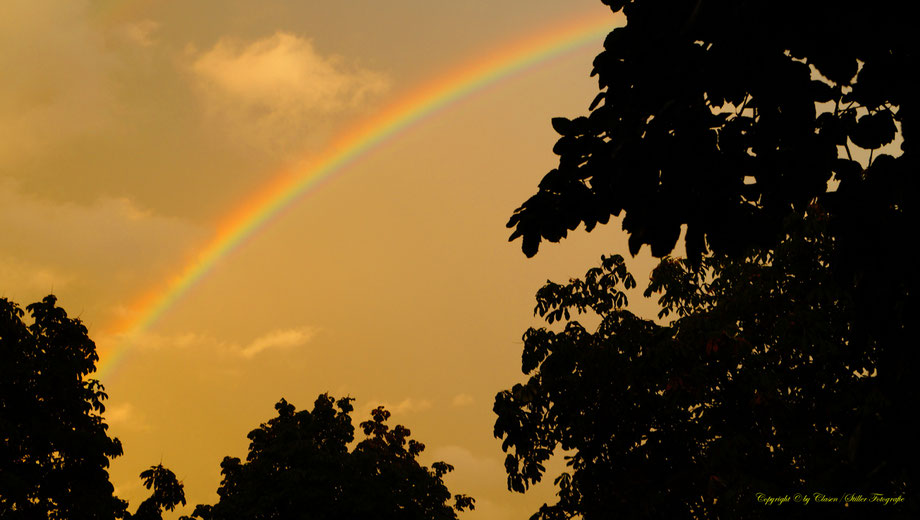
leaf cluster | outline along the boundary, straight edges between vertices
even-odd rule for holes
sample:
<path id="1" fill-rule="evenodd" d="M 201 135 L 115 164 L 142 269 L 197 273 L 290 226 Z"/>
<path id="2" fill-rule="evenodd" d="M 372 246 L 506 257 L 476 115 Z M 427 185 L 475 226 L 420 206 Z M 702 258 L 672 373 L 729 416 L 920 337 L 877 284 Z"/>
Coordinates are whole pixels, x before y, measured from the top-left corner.
<path id="1" fill-rule="evenodd" d="M 475 500 L 464 495 L 451 496 L 442 477 L 454 468 L 443 462 L 435 462 L 429 469 L 416 460 L 425 445 L 410 438 L 411 430 L 401 425 L 390 428 L 386 422 L 391 414 L 381 406 L 371 411 L 371 419 L 360 424 L 365 437 L 349 452 L 349 445 L 354 439 L 351 398 L 335 399 L 323 393 L 316 400 L 312 411 L 298 411 L 283 398 L 275 407 L 279 415 L 249 433 L 249 453 L 244 463 L 238 458 L 226 457 L 221 464 L 223 478 L 218 491 L 220 499 L 215 505 L 198 505 L 191 518 L 206 520 L 237 519 L 324 519 L 378 518 L 385 519 L 455 519 L 458 511 L 473 509 Z"/>
<path id="2" fill-rule="evenodd" d="M 522 204 L 508 220 L 512 240 L 521 237 L 524 254 L 533 257 L 543 239 L 556 242 L 583 223 L 587 231 L 622 213 L 632 255 L 648 243 L 654 256 L 663 257 L 674 249 L 682 226 L 686 224 L 686 252 L 694 260 L 709 249 L 735 254 L 753 246 L 770 247 L 783 237 L 782 221 L 792 212 L 802 212 L 817 199 L 830 213 L 855 205 L 851 196 L 829 194 L 829 180 L 842 192 L 865 192 L 867 177 L 902 186 L 915 186 L 909 140 L 916 112 L 910 105 L 917 89 L 912 71 L 918 67 L 908 4 L 894 1 L 867 2 L 818 0 L 804 3 L 755 0 L 608 1 L 604 3 L 627 16 L 627 24 L 611 31 L 592 67 L 601 91 L 590 105 L 588 116 L 552 119 L 552 126 L 561 135 L 554 148 L 560 164 L 544 176 L 536 194 Z M 851 147 L 875 150 L 893 142 L 902 132 L 904 157 L 889 157 L 884 168 L 866 170 L 854 157 Z M 901 200 L 900 211 L 905 208 L 905 192 L 885 194 Z M 870 218 L 868 226 L 883 230 L 885 223 Z"/>
<path id="3" fill-rule="evenodd" d="M 558 450 L 565 452 L 569 471 L 557 476 L 558 502 L 542 507 L 533 519 L 581 518 L 759 518 L 771 514 L 755 501 L 755 494 L 877 492 L 909 494 L 912 469 L 898 430 L 889 430 L 883 420 L 894 410 L 885 380 L 878 377 L 880 344 L 853 336 L 855 303 L 850 288 L 841 284 L 830 265 L 837 249 L 818 207 L 783 224 L 787 235 L 774 250 L 749 249 L 741 258 L 707 254 L 697 262 L 666 258 L 654 269 L 646 294 L 661 294 L 662 316 L 676 316 L 668 325 L 638 318 L 623 307 L 607 303 L 618 290 L 606 284 L 623 267 L 622 258 L 609 257 L 583 279 L 564 285 L 547 284 L 538 294 L 538 313 L 554 318 L 561 309 L 567 322 L 562 332 L 533 327 L 525 333 L 521 368 L 530 379 L 495 396 L 495 437 L 502 438 L 509 489 L 520 492 L 543 479 L 546 461 Z M 585 308 L 598 310 L 602 321 L 592 333 L 564 313 Z M 782 510 L 783 517 L 839 515 L 839 509 Z M 907 519 L 906 508 L 877 512 Z"/>
<path id="4" fill-rule="evenodd" d="M 162 520 L 163 510 L 172 511 L 180 504 L 184 506 L 186 502 L 183 485 L 172 471 L 166 468 L 161 463 L 144 471 L 140 475 L 144 486 L 152 492 L 150 496 L 140 504 L 134 514 L 126 513 L 125 520 Z"/>
<path id="5" fill-rule="evenodd" d="M 109 519 L 123 516 L 126 504 L 113 495 L 114 489 L 108 479 L 109 459 L 122 455 L 121 443 L 107 434 L 108 427 L 103 420 L 105 392 L 98 380 L 86 378 L 94 369 L 98 357 L 93 343 L 79 319 L 69 318 L 64 310 L 56 305 L 56 298 L 51 294 L 41 301 L 26 306 L 33 322 L 27 325 L 23 320 L 25 313 L 17 304 L 0 298 L 0 518 L 41 518 L 56 519 L 89 518 Z"/>

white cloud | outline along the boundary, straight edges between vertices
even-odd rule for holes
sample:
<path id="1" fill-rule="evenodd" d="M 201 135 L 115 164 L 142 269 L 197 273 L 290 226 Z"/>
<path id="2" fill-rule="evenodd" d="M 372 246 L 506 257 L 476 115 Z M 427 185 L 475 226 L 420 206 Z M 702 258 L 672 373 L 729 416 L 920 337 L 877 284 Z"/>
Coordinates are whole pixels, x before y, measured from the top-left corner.
<path id="1" fill-rule="evenodd" d="M 277 148 L 299 143 L 318 120 L 329 115 L 358 107 L 369 98 L 386 90 L 389 82 L 383 74 L 346 63 L 342 57 L 321 55 L 314 47 L 312 41 L 289 33 L 278 32 L 271 36 L 248 43 L 224 37 L 207 51 L 189 50 L 191 61 L 190 67 L 208 114 L 223 121 L 222 127 L 234 137 L 247 143 Z"/>
<path id="2" fill-rule="evenodd" d="M 109 335 L 102 333 L 97 336 L 97 343 L 106 349 L 128 342 L 135 348 L 146 350 L 187 349 L 205 350 L 229 356 L 250 359 L 268 350 L 275 349 L 291 349 L 307 343 L 316 333 L 315 329 L 307 327 L 280 329 L 263 334 L 244 346 L 234 342 L 223 341 L 209 335 L 190 332 L 166 335 L 148 331 L 117 333 Z"/>
<path id="3" fill-rule="evenodd" d="M 207 335 L 196 333 L 187 333 L 168 335 L 163 335 L 148 331 L 129 333 L 119 333 L 109 336 L 104 333 L 100 333 L 96 342 L 107 348 L 111 346 L 128 342 L 135 348 L 146 350 L 181 349 L 193 348 L 213 350 L 231 350 L 235 347 Z"/>
<path id="4" fill-rule="evenodd" d="M 390 401 L 375 399 L 368 400 L 357 415 L 362 421 L 369 417 L 371 411 L 379 406 L 382 406 L 393 415 L 395 420 L 392 424 L 397 424 L 401 421 L 400 416 L 415 413 L 424 412 L 432 407 L 432 401 L 425 399 L 420 399 L 406 398 L 394 404 Z"/>
<path id="5" fill-rule="evenodd" d="M 392 407 L 392 412 L 397 413 L 409 413 L 426 411 L 431 408 L 432 404 L 429 400 L 422 399 L 420 400 L 415 400 L 411 398 L 407 398 Z"/>
<path id="6" fill-rule="evenodd" d="M 124 483 L 118 483 L 113 485 L 114 489 L 113 494 L 120 497 L 131 496 L 128 494 L 134 492 L 137 490 L 143 490 L 143 481 L 139 479 L 135 478 L 134 479 L 128 480 Z"/>
<path id="7" fill-rule="evenodd" d="M 103 415 L 107 423 L 112 426 L 129 429 L 137 431 L 145 431 L 151 429 L 143 415 L 137 412 L 131 403 L 123 403 L 123 404 L 107 407 Z"/>
<path id="8" fill-rule="evenodd" d="M 243 348 L 238 351 L 241 357 L 248 359 L 268 349 L 288 349 L 302 345 L 309 341 L 314 336 L 315 331 L 309 328 L 302 327 L 297 329 L 286 329 L 273 331 L 257 338 Z"/>
<path id="9" fill-rule="evenodd" d="M 282 31 L 272 36 L 244 45 L 229 39 L 222 39 L 210 50 L 197 56 L 192 66 L 195 73 L 209 87 L 212 94 L 224 94 L 239 103 L 264 109 L 272 113 L 291 111 L 303 113 L 337 111 L 360 103 L 367 95 L 380 92 L 386 88 L 387 82 L 380 74 L 363 69 L 348 70 L 341 58 L 321 56 L 314 48 L 311 41 Z"/>
<path id="10" fill-rule="evenodd" d="M 452 400 L 452 405 L 456 407 L 461 407 L 466 406 L 472 404 L 473 400 L 472 396 L 466 393 L 462 393 L 455 396 Z"/>

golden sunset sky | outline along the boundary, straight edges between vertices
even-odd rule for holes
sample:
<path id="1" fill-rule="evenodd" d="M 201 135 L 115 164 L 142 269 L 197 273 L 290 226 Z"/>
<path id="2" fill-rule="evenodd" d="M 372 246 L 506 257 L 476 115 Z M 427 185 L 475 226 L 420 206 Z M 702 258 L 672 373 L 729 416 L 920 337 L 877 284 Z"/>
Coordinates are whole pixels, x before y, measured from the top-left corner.
<path id="1" fill-rule="evenodd" d="M 595 265 L 601 254 L 627 251 L 618 224 L 573 233 L 562 244 L 544 244 L 536 258 L 526 259 L 504 225 L 514 209 L 532 194 L 543 175 L 557 164 L 550 117 L 584 115 L 598 88 L 589 71 L 603 38 L 497 82 L 427 116 L 302 195 L 217 263 L 145 328 L 127 336 L 120 324 L 141 319 L 136 304 L 143 295 L 160 291 L 194 261 L 231 213 L 280 174 L 324 153 L 336 137 L 367 120 L 418 87 L 525 39 L 586 16 L 621 24 L 598 0 L 429 1 L 172 1 L 6 0 L 0 22 L 0 250 L 0 295 L 25 305 L 53 292 L 70 315 L 82 318 L 102 355 L 111 434 L 122 440 L 126 454 L 114 461 L 110 473 L 118 495 L 130 501 L 132 512 L 147 494 L 137 474 L 160 461 L 183 480 L 189 505 L 216 502 L 221 458 L 246 455 L 248 432 L 274 415 L 273 405 L 283 397 L 300 409 L 310 408 L 318 393 L 356 397 L 355 425 L 381 403 L 425 445 L 424 463 L 443 459 L 457 468 L 446 480 L 451 491 L 476 497 L 476 510 L 460 517 L 475 520 L 525 519 L 553 495 L 552 478 L 524 496 L 507 492 L 500 441 L 492 437 L 494 395 L 520 381 L 521 334 L 533 323 L 534 292 L 548 279 L 563 281 Z M 642 290 L 650 262 L 646 252 L 629 262 Z M 631 306 L 648 316 L 654 306 L 636 294 Z"/>

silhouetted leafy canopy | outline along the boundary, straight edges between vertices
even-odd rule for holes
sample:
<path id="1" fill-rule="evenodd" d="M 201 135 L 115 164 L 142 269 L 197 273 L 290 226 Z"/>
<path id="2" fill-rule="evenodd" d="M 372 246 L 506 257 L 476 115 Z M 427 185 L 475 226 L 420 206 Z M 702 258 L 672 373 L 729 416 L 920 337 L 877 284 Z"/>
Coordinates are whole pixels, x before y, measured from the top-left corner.
<path id="1" fill-rule="evenodd" d="M 279 415 L 249 433 L 250 447 L 246 462 L 227 456 L 221 464 L 223 479 L 217 494 L 221 497 L 217 505 L 197 505 L 193 517 L 204 520 L 257 519 L 355 519 L 359 518 L 432 520 L 457 518 L 456 512 L 473 508 L 473 499 L 464 495 L 451 496 L 441 477 L 454 468 L 443 462 L 435 462 L 430 469 L 418 463 L 417 458 L 425 446 L 410 437 L 410 430 L 400 425 L 391 429 L 386 423 L 391 414 L 381 406 L 372 411 L 372 419 L 360 424 L 366 437 L 350 451 L 348 445 L 355 439 L 350 414 L 353 410 L 350 398 L 336 399 L 324 394 L 317 398 L 312 411 L 298 411 L 283 399 L 275 407 Z"/>
<path id="2" fill-rule="evenodd" d="M 151 495 L 140 504 L 135 514 L 126 514 L 126 520 L 162 520 L 162 510 L 172 511 L 180 504 L 185 506 L 186 502 L 183 485 L 172 471 L 166 468 L 161 463 L 144 471 L 140 475 L 144 486 L 151 491 Z"/>
<path id="3" fill-rule="evenodd" d="M 785 490 L 901 493 L 910 501 L 906 510 L 874 509 L 870 515 L 920 516 L 916 479 L 920 456 L 910 423 L 918 401 L 915 303 L 918 271 L 908 248 L 915 233 L 917 190 L 917 41 L 911 4 L 902 2 L 719 0 L 604 0 L 613 11 L 626 14 L 627 24 L 610 32 L 593 66 L 600 90 L 584 117 L 552 119 L 560 165 L 544 176 L 536 194 L 519 206 L 508 222 L 527 257 L 536 254 L 542 240 L 558 241 L 583 223 L 587 231 L 620 215 L 632 255 L 648 244 L 654 256 L 665 258 L 654 273 L 651 290 L 662 291 L 661 304 L 680 318 L 666 327 L 622 311 L 626 296 L 613 286 L 633 283 L 616 256 L 569 285 L 548 284 L 538 295 L 537 312 L 549 321 L 568 321 L 563 332 L 532 328 L 525 336 L 523 370 L 531 379 L 496 397 L 496 435 L 504 439 L 510 488 L 521 491 L 542 477 L 545 462 L 556 447 L 574 451 L 571 474 L 559 476 L 560 502 L 541 510 L 540 518 L 610 518 L 752 518 L 799 515 L 837 517 L 837 509 L 765 511 L 753 506 L 753 493 Z M 569 317 L 587 308 L 602 316 L 602 325 L 592 334 Z M 684 225 L 687 261 L 669 259 Z"/>
<path id="4" fill-rule="evenodd" d="M 509 489 L 521 492 L 542 479 L 551 454 L 564 449 L 569 470 L 555 478 L 559 501 L 543 507 L 533 518 L 540 520 L 630 518 L 692 519 L 719 518 L 840 518 L 847 508 L 790 506 L 770 509 L 757 499 L 757 493 L 775 497 L 819 492 L 837 498 L 849 493 L 909 498 L 912 503 L 886 506 L 865 503 L 855 514 L 860 518 L 913 518 L 918 513 L 914 475 L 918 451 L 899 408 L 892 403 L 891 380 L 877 343 L 866 345 L 860 336 L 850 287 L 840 284 L 829 266 L 835 246 L 826 233 L 826 215 L 812 207 L 813 217 L 784 226 L 789 234 L 773 251 L 752 250 L 743 258 L 707 254 L 698 265 L 668 257 L 654 270 L 646 295 L 660 292 L 661 316 L 678 318 L 668 326 L 641 319 L 626 310 L 627 298 L 623 290 L 635 285 L 621 256 L 604 257 L 602 265 L 565 284 L 548 283 L 537 294 L 536 314 L 565 327 L 529 329 L 525 334 L 521 368 L 530 379 L 496 395 L 495 435 L 503 440 Z M 574 319 L 586 311 L 602 320 L 592 333 Z"/>
<path id="5" fill-rule="evenodd" d="M 42 301 L 26 306 L 33 322 L 27 325 L 22 319 L 25 313 L 17 304 L 0 297 L 0 518 L 95 519 L 110 519 L 123 516 L 126 504 L 114 496 L 107 472 L 109 460 L 122 454 L 121 442 L 107 435 L 107 426 L 102 417 L 106 395 L 98 380 L 85 378 L 94 370 L 98 357 L 93 343 L 79 319 L 69 318 L 53 296 L 47 296 Z"/>
<path id="6" fill-rule="evenodd" d="M 604 1 L 627 18 L 627 24 L 610 32 L 592 68 L 601 89 L 586 117 L 553 119 L 552 126 L 561 136 L 553 150 L 560 156 L 559 165 L 544 177 L 536 194 L 517 208 L 508 223 L 527 256 L 535 255 L 543 238 L 555 243 L 583 223 L 588 231 L 622 213 L 632 255 L 646 243 L 657 258 L 672 252 L 685 223 L 687 253 L 693 260 L 710 247 L 723 252 L 739 252 L 751 245 L 771 245 L 782 237 L 782 220 L 793 211 L 801 212 L 817 198 L 830 213 L 858 205 L 858 198 L 870 187 L 891 203 L 902 202 L 917 190 L 912 156 L 892 157 L 866 172 L 850 153 L 852 145 L 874 150 L 894 141 L 900 125 L 903 135 L 902 150 L 907 153 L 915 114 L 917 55 L 912 3 L 889 0 L 870 2 L 816 0 L 804 2 L 753 0 Z M 870 226 L 890 240 L 902 241 L 901 229 L 891 231 L 884 221 L 870 219 Z M 828 180 L 839 182 L 838 194 L 828 196 Z"/>
<path id="7" fill-rule="evenodd" d="M 98 357 L 95 346 L 79 319 L 69 318 L 64 309 L 56 306 L 56 296 L 48 295 L 42 301 L 26 306 L 33 322 L 27 325 L 22 319 L 26 313 L 15 303 L 0 297 L 0 519 L 100 519 L 127 518 L 137 520 L 160 520 L 162 509 L 172 510 L 180 503 L 185 504 L 183 486 L 171 471 L 158 464 L 140 474 L 145 486 L 153 491 L 152 496 L 142 503 L 134 515 L 126 511 L 128 503 L 116 497 L 107 471 L 109 460 L 123 454 L 119 439 L 108 437 L 104 416 L 106 395 L 100 381 L 86 377 L 94 371 Z"/>

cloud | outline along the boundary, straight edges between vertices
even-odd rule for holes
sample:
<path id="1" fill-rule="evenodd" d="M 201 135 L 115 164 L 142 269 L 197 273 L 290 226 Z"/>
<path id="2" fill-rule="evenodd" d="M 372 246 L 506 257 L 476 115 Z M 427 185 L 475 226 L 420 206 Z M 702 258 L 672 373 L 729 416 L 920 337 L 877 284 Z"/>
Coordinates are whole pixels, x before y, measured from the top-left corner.
<path id="1" fill-rule="evenodd" d="M 22 190 L 13 180 L 0 178 L 0 223 L 3 227 L 3 240 L 0 244 L 0 295 L 26 305 L 52 292 L 59 297 L 59 304 L 67 309 L 69 314 L 83 319 L 98 345 L 113 348 L 120 343 L 112 335 L 113 326 L 130 318 L 123 306 L 151 288 L 152 282 L 165 279 L 181 265 L 183 259 L 198 249 L 210 230 L 182 219 L 162 216 L 137 206 L 131 199 L 123 197 L 100 197 L 87 204 L 49 200 Z"/>
<path id="2" fill-rule="evenodd" d="M 219 353 L 228 357 L 239 357 L 248 360 L 268 350 L 275 349 L 289 349 L 303 345 L 312 339 L 316 333 L 315 329 L 308 327 L 280 329 L 263 334 L 244 346 L 234 342 L 224 341 L 209 335 L 190 332 L 165 335 L 149 331 L 106 334 L 100 334 L 96 342 L 107 348 L 129 341 L 134 348 L 150 350 L 178 349 L 182 350 L 191 348 Z"/>
<path id="3" fill-rule="evenodd" d="M 202 240 L 203 232 L 201 228 L 180 219 L 163 217 L 139 207 L 130 199 L 123 197 L 99 197 L 91 204 L 61 203 L 43 199 L 21 191 L 13 181 L 0 179 L 0 222 L 4 227 L 4 240 L 0 250 L 8 259 L 6 265 L 14 265 L 12 258 L 27 265 L 44 266 L 47 273 L 63 274 L 65 281 L 75 276 L 108 279 L 126 276 L 131 273 L 139 277 L 150 273 L 138 273 L 138 266 L 164 265 L 174 263 L 178 254 Z M 68 273 L 64 275 L 56 266 L 67 265 Z M 117 250 L 117 254 L 99 254 Z M 121 284 L 129 281 L 122 277 Z"/>
<path id="4" fill-rule="evenodd" d="M 42 152 L 49 146 L 60 141 L 101 132 L 115 121 L 114 84 L 111 74 L 115 61 L 113 53 L 106 48 L 104 36 L 89 21 L 84 2 L 36 2 L 28 0 L 6 0 L 4 4 L 4 15 L 0 20 L 0 68 L 4 72 L 4 79 L 0 84 L 0 165 Z"/>
<path id="5" fill-rule="evenodd" d="M 74 274 L 60 270 L 58 268 L 45 265 L 39 265 L 29 262 L 25 262 L 15 257 L 3 255 L 0 259 L 0 279 L 6 284 L 3 288 L 4 291 L 14 290 L 29 293 L 50 293 L 68 286 L 77 278 Z"/>
<path id="6" fill-rule="evenodd" d="M 455 407 L 461 407 L 466 406 L 472 403 L 473 399 L 471 395 L 464 393 L 462 393 L 455 396 L 452 400 L 451 404 Z"/>
<path id="7" fill-rule="evenodd" d="M 432 404 L 429 400 L 422 399 L 420 400 L 415 400 L 410 398 L 406 398 L 391 408 L 391 411 L 395 413 L 409 413 L 426 411 L 431 408 Z"/>
<path id="8" fill-rule="evenodd" d="M 381 405 L 394 416 L 394 425 L 400 422 L 399 416 L 426 411 L 432 407 L 432 401 L 425 399 L 420 399 L 406 398 L 396 404 L 389 401 L 376 399 L 368 400 L 357 415 L 362 421 L 369 416 L 371 411 Z"/>
<path id="9" fill-rule="evenodd" d="M 107 407 L 103 415 L 106 421 L 110 425 L 138 431 L 146 431 L 151 428 L 143 416 L 137 412 L 131 403 L 123 403 L 123 404 Z"/>
<path id="10" fill-rule="evenodd" d="M 241 357 L 248 359 L 268 349 L 288 349 L 302 345 L 309 341 L 314 336 L 315 331 L 309 328 L 304 327 L 296 329 L 286 329 L 273 331 L 257 338 L 243 348 L 238 351 Z"/>
<path id="11" fill-rule="evenodd" d="M 301 113 L 338 111 L 359 104 L 367 95 L 380 92 L 386 88 L 387 82 L 381 74 L 362 69 L 348 70 L 341 58 L 321 56 L 314 48 L 311 41 L 283 32 L 245 45 L 226 38 L 221 40 L 210 50 L 197 56 L 192 66 L 194 71 L 213 94 L 222 94 L 237 102 L 273 113 L 292 111 Z"/>
<path id="12" fill-rule="evenodd" d="M 107 348 L 112 345 L 128 342 L 135 348 L 146 350 L 185 349 L 191 348 L 228 351 L 239 348 L 204 334 L 187 332 L 179 334 L 165 335 L 147 331 L 136 333 L 119 333 L 108 335 L 104 332 L 99 334 L 96 342 L 103 345 Z"/>
<path id="13" fill-rule="evenodd" d="M 251 370 L 253 361 L 259 356 L 270 357 L 265 353 L 270 350 L 289 350 L 307 343 L 315 334 L 315 330 L 307 327 L 275 330 L 262 335 L 247 344 L 221 339 L 206 333 L 191 332 L 164 334 L 146 330 L 134 331 L 121 331 L 103 330 L 92 333 L 100 359 L 96 366 L 103 370 L 95 377 L 108 378 L 118 369 L 126 352 L 133 352 L 132 356 L 141 356 L 134 361 L 139 366 L 167 368 L 175 372 L 177 362 L 191 372 L 187 375 L 209 384 L 236 380 Z M 279 358 L 283 363 L 292 358 Z"/>
<path id="14" fill-rule="evenodd" d="M 149 19 L 122 25 L 118 30 L 124 39 L 141 47 L 152 47 L 156 42 L 155 33 L 159 28 L 159 24 L 155 21 Z"/>
<path id="15" fill-rule="evenodd" d="M 229 124 L 226 130 L 249 143 L 260 140 L 265 144 L 289 144 L 305 133 L 323 117 L 358 107 L 369 98 L 385 91 L 390 83 L 383 74 L 348 64 L 339 56 L 322 56 L 314 47 L 312 41 L 289 33 L 278 32 L 271 36 L 248 43 L 225 37 L 205 52 L 189 49 L 192 60 L 190 66 L 207 112 Z"/>

